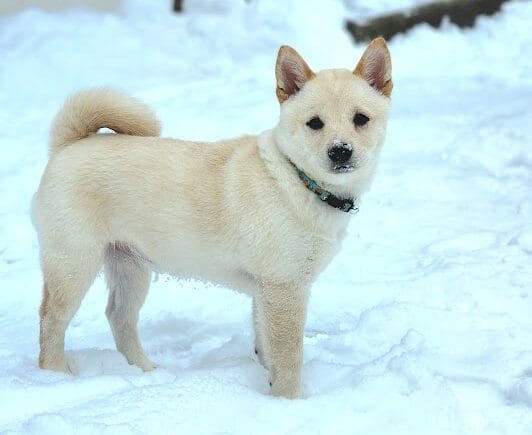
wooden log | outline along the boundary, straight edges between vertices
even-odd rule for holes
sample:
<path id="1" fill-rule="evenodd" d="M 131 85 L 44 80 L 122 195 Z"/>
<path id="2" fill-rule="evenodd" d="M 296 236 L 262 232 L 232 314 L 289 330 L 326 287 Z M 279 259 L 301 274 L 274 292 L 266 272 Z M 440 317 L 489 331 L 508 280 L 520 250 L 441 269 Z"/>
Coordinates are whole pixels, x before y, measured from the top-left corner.
<path id="1" fill-rule="evenodd" d="M 451 22 L 462 28 L 471 27 L 475 24 L 477 16 L 482 15 L 492 15 L 500 10 L 503 3 L 510 0 L 447 0 L 420 6 L 404 13 L 400 12 L 375 18 L 363 24 L 359 24 L 349 19 L 346 23 L 346 27 L 353 37 L 356 42 L 368 41 L 376 37 L 381 36 L 388 40 L 397 34 L 406 32 L 417 24 L 426 23 L 434 27 L 440 27 L 444 17 L 448 17 Z"/>

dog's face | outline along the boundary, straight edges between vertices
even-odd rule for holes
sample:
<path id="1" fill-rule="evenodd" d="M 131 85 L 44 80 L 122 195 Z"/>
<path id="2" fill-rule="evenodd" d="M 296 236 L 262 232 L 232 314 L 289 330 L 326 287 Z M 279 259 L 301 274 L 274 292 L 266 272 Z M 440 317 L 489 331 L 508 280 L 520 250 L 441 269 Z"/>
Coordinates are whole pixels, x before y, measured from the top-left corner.
<path id="1" fill-rule="evenodd" d="M 280 48 L 276 67 L 277 95 L 281 105 L 280 121 L 275 131 L 276 139 L 282 152 L 297 166 L 315 179 L 345 191 L 356 185 L 357 190 L 363 190 L 368 187 L 375 169 L 380 149 L 383 144 L 390 103 L 390 96 L 392 88 L 390 56 L 385 41 L 379 37 L 369 45 L 354 71 L 340 69 L 326 70 L 314 73 L 296 51 L 286 45 Z"/>

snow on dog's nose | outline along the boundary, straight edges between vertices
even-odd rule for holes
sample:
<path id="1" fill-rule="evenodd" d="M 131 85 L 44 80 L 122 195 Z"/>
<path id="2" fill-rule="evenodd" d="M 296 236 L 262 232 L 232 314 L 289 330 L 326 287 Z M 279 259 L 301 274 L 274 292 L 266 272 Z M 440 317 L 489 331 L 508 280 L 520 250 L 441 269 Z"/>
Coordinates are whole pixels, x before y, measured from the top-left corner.
<path id="1" fill-rule="evenodd" d="M 332 147 L 329 148 L 327 152 L 329 158 L 333 164 L 333 169 L 338 170 L 348 170 L 352 169 L 352 165 L 347 164 L 351 158 L 353 152 L 353 148 L 351 144 L 342 142 L 336 139 L 333 143 Z"/>

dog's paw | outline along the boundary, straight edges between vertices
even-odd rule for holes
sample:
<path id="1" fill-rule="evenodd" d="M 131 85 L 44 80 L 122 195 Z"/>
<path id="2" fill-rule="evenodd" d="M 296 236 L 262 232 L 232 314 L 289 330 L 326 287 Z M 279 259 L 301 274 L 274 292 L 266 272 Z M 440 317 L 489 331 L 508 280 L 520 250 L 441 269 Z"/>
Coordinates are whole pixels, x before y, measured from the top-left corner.
<path id="1" fill-rule="evenodd" d="M 142 364 L 143 365 L 137 365 L 145 372 L 147 372 L 152 371 L 160 367 L 159 366 L 159 365 L 148 360 L 147 362 Z"/>
<path id="2" fill-rule="evenodd" d="M 146 355 L 143 355 L 139 356 L 133 360 L 128 360 L 129 364 L 134 365 L 138 367 L 145 372 L 151 371 L 159 367 L 158 365 L 154 363 L 145 356 Z"/>
<path id="3" fill-rule="evenodd" d="M 290 399 L 296 399 L 301 398 L 301 387 L 299 382 L 290 382 L 272 381 L 269 383 L 272 396 L 282 397 Z"/>
<path id="4" fill-rule="evenodd" d="M 48 370 L 65 373 L 69 375 L 73 375 L 74 374 L 67 362 L 65 358 L 59 360 L 55 360 L 49 361 L 41 358 L 39 361 L 39 366 L 41 369 Z"/>

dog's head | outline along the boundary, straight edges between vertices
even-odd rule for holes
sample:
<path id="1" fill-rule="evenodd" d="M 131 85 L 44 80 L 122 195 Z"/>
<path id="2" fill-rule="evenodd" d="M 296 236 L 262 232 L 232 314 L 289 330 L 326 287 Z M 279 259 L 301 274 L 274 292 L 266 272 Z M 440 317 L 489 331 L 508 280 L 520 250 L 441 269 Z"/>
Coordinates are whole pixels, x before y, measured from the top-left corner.
<path id="1" fill-rule="evenodd" d="M 277 96 L 281 105 L 281 114 L 279 123 L 275 130 L 275 137 L 280 149 L 294 164 L 314 178 L 328 185 L 337 186 L 340 190 L 347 191 L 354 187 L 360 191 L 368 187 L 375 169 L 380 149 L 383 143 L 388 115 L 392 88 L 390 55 L 385 40 L 378 37 L 369 44 L 354 71 L 339 69 L 325 70 L 314 73 L 299 54 L 289 46 L 282 46 L 279 51 L 276 67 Z"/>

